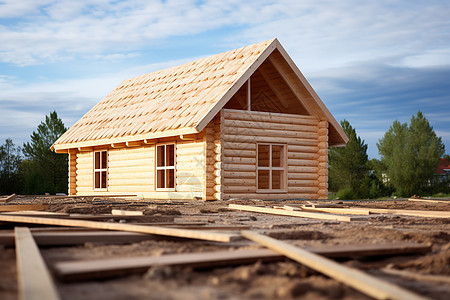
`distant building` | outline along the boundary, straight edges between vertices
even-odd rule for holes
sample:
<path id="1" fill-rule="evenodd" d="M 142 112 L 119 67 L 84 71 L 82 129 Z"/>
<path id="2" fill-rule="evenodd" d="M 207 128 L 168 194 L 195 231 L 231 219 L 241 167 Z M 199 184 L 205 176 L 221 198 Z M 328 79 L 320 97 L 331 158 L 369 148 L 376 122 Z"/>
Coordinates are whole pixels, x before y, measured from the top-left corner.
<path id="1" fill-rule="evenodd" d="M 440 162 L 438 166 L 435 170 L 440 182 L 447 181 L 449 181 L 450 177 L 450 161 L 447 159 L 441 158 Z"/>

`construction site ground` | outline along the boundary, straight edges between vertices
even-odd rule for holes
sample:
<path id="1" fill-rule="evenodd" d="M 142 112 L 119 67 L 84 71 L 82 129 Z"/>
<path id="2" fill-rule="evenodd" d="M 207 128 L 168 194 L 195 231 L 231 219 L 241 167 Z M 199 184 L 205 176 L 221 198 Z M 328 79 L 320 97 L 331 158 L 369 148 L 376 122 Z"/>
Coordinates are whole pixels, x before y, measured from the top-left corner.
<path id="1" fill-rule="evenodd" d="M 348 222 L 303 218 L 233 210 L 228 209 L 229 204 L 256 205 L 270 207 L 291 204 L 307 204 L 306 200 L 265 201 L 257 200 L 202 201 L 188 200 L 138 200 L 119 198 L 85 197 L 50 197 L 18 196 L 5 205 L 34 204 L 47 204 L 45 211 L 70 214 L 95 215 L 111 214 L 112 209 L 143 211 L 143 216 L 128 219 L 106 218 L 100 221 L 111 222 L 156 224 L 163 227 L 165 223 L 185 228 L 220 226 L 228 227 L 226 231 L 238 234 L 243 229 L 260 232 L 279 240 L 301 247 L 333 247 L 341 245 L 372 245 L 403 242 L 411 242 L 430 245 L 432 251 L 422 254 L 381 256 L 365 258 L 350 257 L 338 259 L 339 263 L 357 269 L 432 299 L 449 299 L 450 284 L 444 280 L 450 278 L 450 218 L 431 218 L 389 214 L 372 214 L 365 220 Z M 183 299 L 372 299 L 362 293 L 342 283 L 327 277 L 292 260 L 286 259 L 278 262 L 257 262 L 246 264 L 206 268 L 156 266 L 142 272 L 110 278 L 67 282 L 55 276 L 53 278 L 62 299 Z M 68 261 L 145 256 L 159 256 L 183 253 L 195 253 L 228 250 L 265 248 L 247 239 L 230 242 L 217 242 L 157 236 L 157 237 L 136 243 L 104 244 L 89 242 L 75 246 L 39 247 L 50 272 L 56 262 Z M 343 207 L 360 207 L 436 211 L 450 211 L 450 203 L 411 202 L 406 199 L 392 199 L 375 201 L 321 201 L 316 203 L 333 203 Z M 16 299 L 18 291 L 15 251 L 14 246 L 0 246 L 0 299 Z M 391 274 L 388 269 L 400 270 L 419 275 L 420 279 Z M 13 232 L 13 225 L 1 222 L 1 232 Z M 13 224 L 20 226 L 37 227 L 29 224 Z"/>

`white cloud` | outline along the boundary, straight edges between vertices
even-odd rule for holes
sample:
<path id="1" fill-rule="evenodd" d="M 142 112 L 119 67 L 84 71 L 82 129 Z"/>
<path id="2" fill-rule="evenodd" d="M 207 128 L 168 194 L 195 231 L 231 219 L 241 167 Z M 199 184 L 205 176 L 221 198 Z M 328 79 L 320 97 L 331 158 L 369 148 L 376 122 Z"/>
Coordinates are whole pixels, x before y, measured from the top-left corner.
<path id="1" fill-rule="evenodd" d="M 278 37 L 302 68 L 309 72 L 342 66 L 352 62 L 401 57 L 393 63 L 420 66 L 436 65 L 444 60 L 448 61 L 449 38 L 448 34 L 450 6 L 448 2 L 432 1 L 409 4 L 393 4 L 390 0 L 363 2 L 354 0 L 344 1 L 255 1 L 193 1 L 117 1 L 97 0 L 23 1 L 6 1 L 0 8 L 0 40 L 0 61 L 23 66 L 73 58 L 79 55 L 110 57 L 114 59 L 129 52 L 133 53 L 169 37 L 191 35 L 229 26 L 242 26 L 242 32 L 226 37 L 227 48 Z M 17 21 L 7 22 L 10 16 L 23 17 Z"/>

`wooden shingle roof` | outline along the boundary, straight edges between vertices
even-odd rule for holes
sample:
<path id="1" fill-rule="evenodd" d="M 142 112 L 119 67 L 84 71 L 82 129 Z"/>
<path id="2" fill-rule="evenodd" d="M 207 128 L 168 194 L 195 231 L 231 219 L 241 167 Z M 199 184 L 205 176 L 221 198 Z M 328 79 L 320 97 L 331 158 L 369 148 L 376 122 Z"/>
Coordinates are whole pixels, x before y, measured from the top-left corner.
<path id="1" fill-rule="evenodd" d="M 195 133 L 199 133 L 259 66 L 275 49 L 280 49 L 281 53 L 285 53 L 277 39 L 273 39 L 201 59 L 188 63 L 125 80 L 87 113 L 54 143 L 52 150 L 59 150 L 92 146 Z M 345 144 L 346 135 L 325 107 L 320 99 L 318 100 L 331 118 L 330 122 L 332 126 L 338 126 L 343 135 L 342 140 Z"/>

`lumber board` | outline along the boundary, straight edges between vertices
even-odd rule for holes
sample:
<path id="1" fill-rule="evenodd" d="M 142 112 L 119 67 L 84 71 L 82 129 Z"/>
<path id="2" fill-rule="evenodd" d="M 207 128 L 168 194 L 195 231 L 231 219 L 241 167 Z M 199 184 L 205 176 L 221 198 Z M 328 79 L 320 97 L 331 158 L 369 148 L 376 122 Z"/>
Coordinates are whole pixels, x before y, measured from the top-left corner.
<path id="1" fill-rule="evenodd" d="M 15 193 L 13 194 L 0 199 L 0 202 L 5 203 L 6 203 L 13 200 L 17 195 Z"/>
<path id="2" fill-rule="evenodd" d="M 22 211 L 41 210 L 47 209 L 48 205 L 40 204 L 29 204 L 27 205 L 0 205 L 0 212 Z"/>
<path id="3" fill-rule="evenodd" d="M 367 220 L 366 217 L 353 217 L 336 215 L 311 212 L 294 211 L 290 211 L 270 208 L 245 205 L 229 204 L 228 208 L 231 209 L 247 211 L 265 213 L 288 216 L 309 218 L 318 219 L 331 220 L 346 221 L 344 222 L 356 221 Z"/>
<path id="4" fill-rule="evenodd" d="M 58 276 L 68 281 L 73 280 L 80 280 L 97 279 L 118 276 L 130 273 L 139 273 L 146 272 L 150 267 L 163 265 L 170 266 L 189 266 L 197 268 L 206 267 L 210 268 L 212 267 L 236 265 L 248 263 L 253 263 L 259 260 L 264 262 L 285 260 L 285 256 L 268 249 L 246 249 L 244 250 L 220 251 L 197 253 L 187 253 L 158 256 L 148 256 L 89 260 L 60 262 L 55 264 L 55 270 Z M 431 250 L 430 246 L 421 244 L 405 243 L 394 243 L 390 244 L 364 245 L 352 245 L 325 247 L 305 248 L 315 253 L 329 257 L 339 258 L 355 256 L 360 257 L 366 257 L 370 256 L 421 253 L 427 252 Z"/>
<path id="5" fill-rule="evenodd" d="M 206 232 L 198 230 L 192 230 L 173 228 L 168 228 L 156 226 L 147 226 L 117 223 L 112 223 L 91 221 L 79 220 L 31 217 L 19 216 L 12 216 L 0 215 L 0 221 L 7 222 L 12 222 L 36 224 L 53 225 L 61 226 L 82 227 L 111 230 L 126 231 L 151 234 L 197 239 L 224 242 L 229 242 L 239 240 L 239 236 L 233 234 L 210 232 Z"/>
<path id="6" fill-rule="evenodd" d="M 19 293 L 19 299 L 22 300 L 45 300 L 60 299 L 50 274 L 36 244 L 28 228 L 24 227 L 15 227 L 16 258 Z"/>
<path id="7" fill-rule="evenodd" d="M 408 201 L 422 202 L 437 203 L 445 203 L 450 204 L 450 200 L 442 200 L 426 199 L 421 199 L 409 198 Z"/>
<path id="8" fill-rule="evenodd" d="M 355 210 L 369 210 L 371 214 L 372 213 L 391 214 L 395 214 L 411 216 L 423 217 L 436 218 L 450 218 L 450 211 L 436 211 L 414 210 L 392 209 L 365 208 L 352 208 Z"/>
<path id="9" fill-rule="evenodd" d="M 146 240 L 151 240 L 160 239 L 159 236 L 131 232 L 109 231 L 52 231 L 41 232 L 31 231 L 36 244 L 40 246 L 67 246 L 82 245 L 86 243 L 117 244 L 127 244 L 139 242 Z M 14 233 L 10 232 L 5 233 L 0 233 L 0 245 L 6 247 L 10 247 L 14 246 Z"/>
<path id="10" fill-rule="evenodd" d="M 380 270 L 384 273 L 391 275 L 399 276 L 423 282 L 423 281 L 434 282 L 440 284 L 445 284 L 450 285 L 450 277 L 447 276 L 435 275 L 422 274 L 409 271 L 405 270 L 399 270 L 391 268 L 384 268 Z"/>
<path id="11" fill-rule="evenodd" d="M 367 210 L 354 210 L 350 208 L 330 208 L 312 207 L 303 206 L 301 207 L 302 211 L 319 212 L 333 213 L 340 214 L 363 215 L 369 215 L 371 211 Z"/>
<path id="12" fill-rule="evenodd" d="M 130 216 L 142 216 L 144 212 L 140 211 L 122 210 L 116 209 L 112 209 L 111 213 L 113 216 L 117 216 L 117 215 L 121 216 L 125 215 Z"/>
<path id="13" fill-rule="evenodd" d="M 395 285 L 372 276 L 359 270 L 348 267 L 324 257 L 304 249 L 299 248 L 289 244 L 263 235 L 252 231 L 243 231 L 242 235 L 250 240 L 265 246 L 274 251 L 282 254 L 306 266 L 324 274 L 357 290 L 376 299 L 396 299 L 411 300 L 428 299 L 424 297 Z"/>

